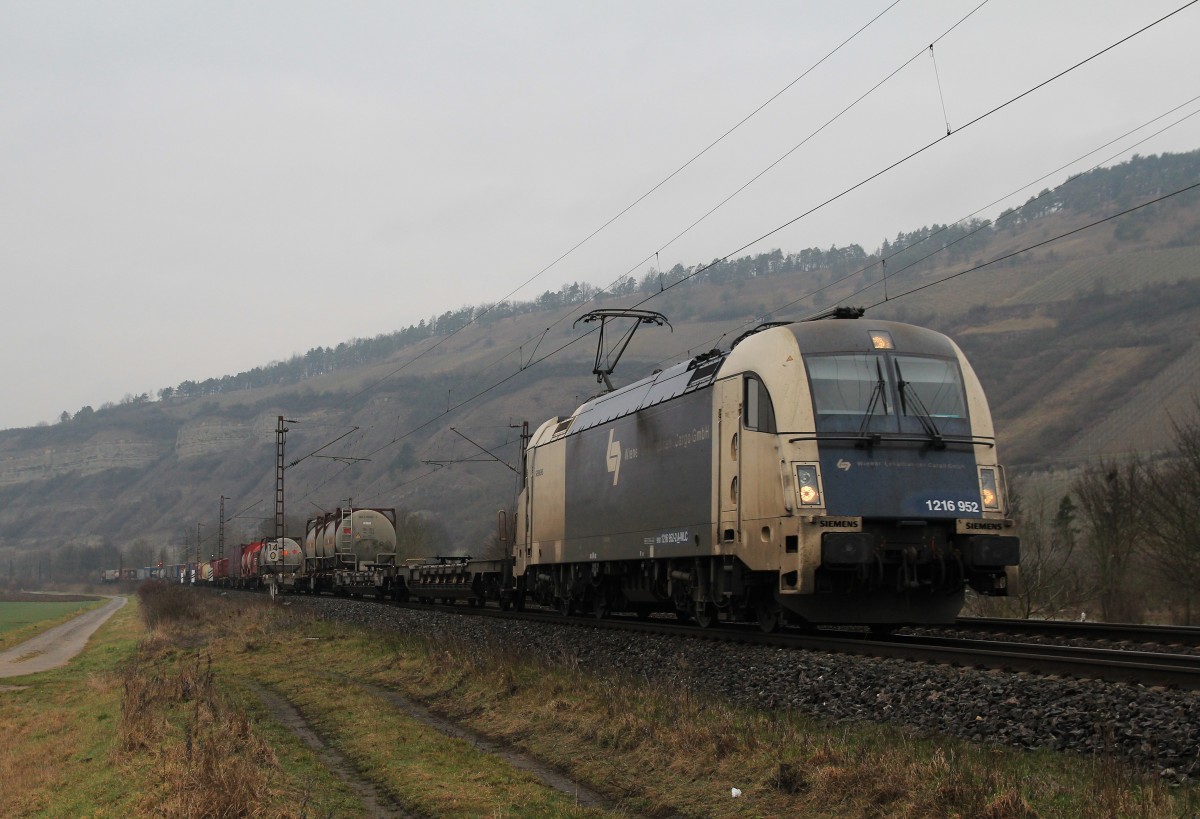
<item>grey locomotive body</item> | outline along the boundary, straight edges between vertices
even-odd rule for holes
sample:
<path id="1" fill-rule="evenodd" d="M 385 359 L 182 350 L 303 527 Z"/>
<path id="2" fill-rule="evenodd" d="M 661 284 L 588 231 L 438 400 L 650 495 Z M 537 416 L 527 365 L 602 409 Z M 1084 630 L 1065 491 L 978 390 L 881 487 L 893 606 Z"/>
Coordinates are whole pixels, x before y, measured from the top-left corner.
<path id="1" fill-rule="evenodd" d="M 725 353 L 715 351 L 583 404 L 570 418 L 548 420 L 534 433 L 526 450 L 525 484 L 518 501 L 513 571 L 517 605 L 528 596 L 563 609 L 595 612 L 671 610 L 706 625 L 718 619 L 756 619 L 769 631 L 781 622 L 890 624 L 951 622 L 961 609 L 967 585 L 984 594 L 1005 594 L 1016 577 L 1018 544 L 1006 515 L 1003 474 L 996 461 L 992 421 L 979 381 L 958 347 L 944 335 L 911 325 L 862 319 L 805 322 L 760 328 Z"/>

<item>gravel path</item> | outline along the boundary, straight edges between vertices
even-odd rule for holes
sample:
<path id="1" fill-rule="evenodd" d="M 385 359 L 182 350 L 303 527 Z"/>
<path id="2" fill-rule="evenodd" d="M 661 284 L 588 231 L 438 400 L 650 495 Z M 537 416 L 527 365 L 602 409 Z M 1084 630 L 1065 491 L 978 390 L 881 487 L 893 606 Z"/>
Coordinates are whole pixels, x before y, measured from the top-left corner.
<path id="1" fill-rule="evenodd" d="M 65 623 L 50 629 L 0 654 L 0 678 L 23 676 L 63 666 L 83 649 L 91 635 L 127 601 L 125 597 L 113 597 L 102 607 L 82 613 Z"/>
<path id="2" fill-rule="evenodd" d="M 888 722 L 980 742 L 1069 751 L 1088 755 L 1113 754 L 1174 783 L 1200 779 L 1200 695 L 1194 692 L 1142 688 L 1137 686 L 968 669 L 906 661 L 718 643 L 687 638 L 585 629 L 397 608 L 366 602 L 328 598 L 291 598 L 289 604 L 317 607 L 324 618 L 376 628 L 398 629 L 442 640 L 449 638 L 486 647 L 504 644 L 591 670 L 613 669 L 639 678 L 708 693 L 767 709 L 789 708 L 829 720 Z"/>

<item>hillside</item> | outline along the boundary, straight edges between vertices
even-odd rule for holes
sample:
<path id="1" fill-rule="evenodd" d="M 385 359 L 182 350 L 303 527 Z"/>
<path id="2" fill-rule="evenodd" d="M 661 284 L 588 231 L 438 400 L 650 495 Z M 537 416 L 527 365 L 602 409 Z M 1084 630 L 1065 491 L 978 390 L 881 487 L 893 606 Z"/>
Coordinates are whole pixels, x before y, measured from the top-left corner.
<path id="1" fill-rule="evenodd" d="M 115 564 L 118 546 L 135 562 L 160 555 L 178 560 L 200 526 L 203 554 L 215 553 L 219 498 L 226 496 L 227 542 L 247 540 L 272 512 L 276 418 L 292 418 L 287 444 L 287 490 L 289 521 L 348 501 L 416 512 L 429 548 L 479 552 L 493 531 L 496 510 L 511 504 L 516 477 L 450 428 L 516 465 L 518 424 L 563 414 L 595 392 L 590 326 L 571 327 L 590 289 L 576 285 L 487 313 L 453 335 L 478 313 L 453 312 L 381 339 L 354 342 L 244 374 L 166 388 L 154 399 L 80 413 L 57 425 L 0 432 L 0 545 L 14 574 L 32 577 Z M 1186 194 L 909 295 L 904 294 L 1060 234 L 1200 177 L 1200 151 L 1178 157 L 1146 158 L 1080 178 L 987 225 L 922 228 L 868 253 L 859 247 L 773 254 L 649 275 L 596 298 L 589 306 L 630 306 L 689 274 L 693 277 L 644 304 L 669 316 L 674 329 L 644 327 L 615 374 L 618 383 L 731 340 L 763 318 L 801 318 L 830 303 L 874 304 L 884 299 L 879 256 L 888 256 L 887 296 L 869 315 L 929 325 L 959 340 L 989 393 L 1005 462 L 1016 472 L 1070 467 L 1104 455 L 1165 449 L 1170 440 L 1170 418 L 1186 416 L 1200 392 L 1200 196 Z M 304 457 L 357 426 L 358 430 L 311 457 Z M 919 237 L 927 240 L 918 248 L 896 252 Z"/>

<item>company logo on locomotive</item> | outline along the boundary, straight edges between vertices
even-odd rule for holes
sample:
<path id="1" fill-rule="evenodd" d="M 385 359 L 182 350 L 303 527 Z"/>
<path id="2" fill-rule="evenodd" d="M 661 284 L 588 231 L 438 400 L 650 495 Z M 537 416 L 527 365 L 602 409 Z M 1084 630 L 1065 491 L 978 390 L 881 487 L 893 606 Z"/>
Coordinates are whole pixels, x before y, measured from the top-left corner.
<path id="1" fill-rule="evenodd" d="M 972 520 L 970 521 L 965 521 L 962 526 L 963 530 L 968 532 L 973 531 L 1003 531 L 1006 527 L 1004 523 L 999 521 L 978 521 Z"/>
<path id="2" fill-rule="evenodd" d="M 607 455 L 607 471 L 613 475 L 612 485 L 617 486 L 619 478 L 620 466 L 622 458 L 621 447 L 620 442 L 614 440 L 614 436 L 615 430 L 610 429 L 609 433 Z"/>
<path id="3" fill-rule="evenodd" d="M 862 531 L 862 519 L 857 517 L 842 517 L 838 518 L 830 517 L 820 517 L 815 520 L 818 527 L 829 529 L 858 531 Z"/>

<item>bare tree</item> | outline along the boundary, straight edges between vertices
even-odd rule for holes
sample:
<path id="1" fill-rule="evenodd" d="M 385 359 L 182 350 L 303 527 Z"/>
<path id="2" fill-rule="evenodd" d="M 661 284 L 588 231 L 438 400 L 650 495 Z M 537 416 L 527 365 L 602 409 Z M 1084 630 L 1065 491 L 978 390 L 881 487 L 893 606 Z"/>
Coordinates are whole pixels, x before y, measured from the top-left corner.
<path id="1" fill-rule="evenodd" d="M 1019 518 L 1021 537 L 1021 580 L 1018 594 L 1009 601 L 1008 608 L 1021 617 L 1061 617 L 1077 607 L 1088 593 L 1080 579 L 1080 561 L 1077 548 L 1079 531 L 1076 524 L 1076 509 L 1069 495 L 1061 497 L 1056 509 L 1050 492 L 1045 486 L 1036 486 L 1020 498 L 1019 508 L 1014 510 L 1014 516 Z"/>
<path id="2" fill-rule="evenodd" d="M 1200 399 L 1196 399 L 1194 417 L 1186 423 L 1173 422 L 1176 452 L 1173 458 L 1157 465 L 1147 473 L 1146 509 L 1153 524 L 1147 528 L 1150 547 L 1148 556 L 1162 581 L 1177 594 L 1184 607 L 1183 619 L 1190 625 L 1196 615 L 1195 606 L 1200 589 Z"/>
<path id="3" fill-rule="evenodd" d="M 122 554 L 118 561 L 123 569 L 136 568 L 151 566 L 155 560 L 155 548 L 148 543 L 144 538 L 138 538 L 130 542 L 126 542 L 121 550 Z M 119 568 L 115 565 L 107 568 Z"/>
<path id="4" fill-rule="evenodd" d="M 1097 600 L 1102 618 L 1109 622 L 1137 622 L 1142 620 L 1146 602 L 1137 593 L 1135 572 L 1140 568 L 1136 562 L 1145 533 L 1142 502 L 1146 471 L 1140 461 L 1132 460 L 1122 464 L 1103 461 L 1087 470 L 1074 482 L 1073 493 L 1079 500 L 1084 537 L 1083 543 L 1090 558 Z"/>
<path id="5" fill-rule="evenodd" d="M 429 557 L 448 554 L 448 536 L 445 526 L 430 513 L 420 511 L 414 512 L 398 510 L 396 531 L 397 535 L 397 551 L 398 559 L 413 557 Z"/>

